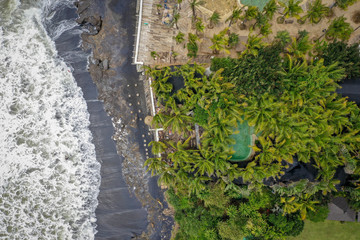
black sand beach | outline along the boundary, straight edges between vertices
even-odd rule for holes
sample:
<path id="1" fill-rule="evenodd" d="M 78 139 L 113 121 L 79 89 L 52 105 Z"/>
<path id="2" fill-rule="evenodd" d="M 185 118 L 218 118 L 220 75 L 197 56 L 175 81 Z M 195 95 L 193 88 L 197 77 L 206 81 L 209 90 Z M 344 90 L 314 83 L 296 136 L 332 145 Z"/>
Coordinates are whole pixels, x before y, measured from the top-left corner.
<path id="1" fill-rule="evenodd" d="M 171 217 L 163 215 L 163 211 L 166 206 L 161 189 L 157 186 L 156 179 L 150 178 L 143 168 L 143 163 L 150 152 L 146 145 L 153 139 L 142 119 L 150 113 L 146 105 L 143 82 L 139 78 L 139 74 L 132 62 L 132 56 L 136 18 L 136 1 L 128 0 L 94 1 L 81 1 L 78 5 L 80 16 L 79 22 L 94 31 L 83 35 L 83 46 L 87 49 L 93 51 L 93 58 L 90 67 L 91 76 L 96 85 L 88 83 L 84 84 L 79 83 L 85 92 L 99 91 L 98 98 L 104 102 L 88 101 L 92 131 L 98 159 L 101 163 L 101 182 L 98 207 L 96 211 L 98 232 L 95 239 L 169 239 L 172 223 Z M 104 110 L 111 116 L 112 120 L 107 115 Z M 112 135 L 115 141 L 111 140 Z"/>
<path id="2" fill-rule="evenodd" d="M 78 45 L 80 36 L 64 34 L 55 42 L 60 55 L 72 66 L 75 79 L 83 91 L 90 115 L 90 129 L 93 135 L 97 159 L 101 164 L 101 184 L 98 199 L 99 204 L 96 210 L 97 223 L 97 232 L 95 239 L 115 239 L 119 240 L 136 239 L 169 239 L 172 225 L 172 218 L 163 214 L 166 207 L 161 189 L 157 186 L 156 179 L 149 176 L 143 168 L 143 163 L 150 154 L 147 144 L 153 139 L 142 119 L 150 113 L 146 104 L 143 81 L 139 79 L 139 74 L 132 62 L 132 56 L 136 18 L 136 1 L 130 0 L 85 0 L 77 3 L 79 17 L 78 21 L 83 28 L 88 29 L 88 33 L 82 34 L 83 50 Z M 78 17 L 74 9 L 67 9 L 57 14 L 57 21 Z M 86 55 L 93 51 L 89 70 Z"/>

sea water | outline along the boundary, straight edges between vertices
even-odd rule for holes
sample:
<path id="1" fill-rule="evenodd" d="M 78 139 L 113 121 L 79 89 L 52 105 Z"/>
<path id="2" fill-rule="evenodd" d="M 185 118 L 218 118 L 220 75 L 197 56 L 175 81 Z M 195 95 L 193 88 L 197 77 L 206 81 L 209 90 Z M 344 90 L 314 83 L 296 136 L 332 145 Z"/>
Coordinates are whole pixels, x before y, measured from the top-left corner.
<path id="1" fill-rule="evenodd" d="M 51 19 L 50 5 L 54 9 L 56 1 L 44 0 L 0 0 L 0 239 L 93 239 L 95 232 L 95 213 L 100 177 L 100 166 L 96 159 L 94 146 L 91 142 L 92 138 L 89 128 L 89 116 L 82 92 L 76 83 L 70 68 L 58 54 L 54 42 L 58 33 L 77 24 L 67 22 L 56 26 L 60 29 L 51 36 L 47 33 L 43 21 Z M 57 1 L 63 4 L 72 4 L 71 1 Z"/>

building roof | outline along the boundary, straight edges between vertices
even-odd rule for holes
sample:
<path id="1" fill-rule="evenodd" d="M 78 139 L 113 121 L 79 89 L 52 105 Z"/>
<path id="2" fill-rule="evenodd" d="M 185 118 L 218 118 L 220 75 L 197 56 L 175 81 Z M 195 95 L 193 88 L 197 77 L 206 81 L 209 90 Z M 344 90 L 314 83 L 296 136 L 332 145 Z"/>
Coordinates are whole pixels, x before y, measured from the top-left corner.
<path id="1" fill-rule="evenodd" d="M 340 197 L 336 197 L 338 198 L 335 198 L 328 204 L 330 212 L 329 213 L 327 220 L 346 221 L 355 221 L 356 217 L 356 213 L 354 210 L 350 209 L 350 206 L 349 206 L 346 198 Z"/>

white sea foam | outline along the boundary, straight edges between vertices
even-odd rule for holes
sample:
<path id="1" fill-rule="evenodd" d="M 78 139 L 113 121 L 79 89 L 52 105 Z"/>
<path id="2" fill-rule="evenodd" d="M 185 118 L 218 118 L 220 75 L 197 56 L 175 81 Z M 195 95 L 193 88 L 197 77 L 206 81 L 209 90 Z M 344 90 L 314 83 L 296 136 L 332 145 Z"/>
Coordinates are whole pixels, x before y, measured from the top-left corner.
<path id="1" fill-rule="evenodd" d="M 37 8 L 24 9 L 19 8 L 9 13 L 11 17 L 1 19 L 0 34 L 0 193 L 0 239 L 93 239 L 95 231 L 95 216 L 94 212 L 97 204 L 96 198 L 98 193 L 100 164 L 96 161 L 94 146 L 91 142 L 92 135 L 88 129 L 89 123 L 89 117 L 85 101 L 80 90 L 71 74 L 67 65 L 58 58 L 54 44 L 44 29 L 41 22 L 41 10 Z"/>

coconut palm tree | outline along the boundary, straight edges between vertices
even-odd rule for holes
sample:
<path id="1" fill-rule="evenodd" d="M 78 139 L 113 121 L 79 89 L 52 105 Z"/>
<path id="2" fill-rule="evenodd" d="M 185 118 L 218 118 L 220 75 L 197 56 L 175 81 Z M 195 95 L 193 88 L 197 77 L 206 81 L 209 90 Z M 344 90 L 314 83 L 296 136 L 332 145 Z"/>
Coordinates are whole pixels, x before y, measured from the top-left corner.
<path id="1" fill-rule="evenodd" d="M 228 30 L 228 28 L 226 28 L 218 34 L 214 34 L 212 39 L 211 40 L 213 44 L 214 45 L 210 46 L 210 49 L 212 49 L 214 54 L 218 54 L 221 50 L 224 50 L 226 52 L 230 52 L 224 47 L 228 45 L 228 39 L 226 35 L 226 33 Z"/>
<path id="2" fill-rule="evenodd" d="M 256 56 L 258 55 L 259 50 L 265 46 L 266 46 L 266 43 L 265 43 L 261 40 L 265 37 L 261 37 L 254 35 L 249 35 L 248 38 L 246 45 L 245 43 L 246 50 L 243 51 L 242 54 L 252 54 Z"/>
<path id="3" fill-rule="evenodd" d="M 345 10 L 347 9 L 347 7 L 353 4 L 359 0 L 335 0 L 334 4 L 330 7 L 332 8 L 336 6 L 337 6 L 342 9 Z"/>
<path id="4" fill-rule="evenodd" d="M 245 22 L 248 21 L 252 21 L 250 20 L 255 19 L 259 12 L 258 8 L 255 6 L 249 6 L 247 10 L 246 10 L 244 15 L 240 18 Z"/>
<path id="5" fill-rule="evenodd" d="M 228 38 L 228 48 L 232 48 L 236 46 L 237 45 L 239 41 L 239 37 L 238 34 L 234 33 L 231 33 Z"/>
<path id="6" fill-rule="evenodd" d="M 277 22 L 279 23 L 283 23 L 285 20 L 286 19 L 290 17 L 294 17 L 297 19 L 301 18 L 300 17 L 299 14 L 303 12 L 302 8 L 298 5 L 303 1 L 297 0 L 289 0 L 287 3 L 279 1 L 280 6 L 284 8 L 284 11 L 282 16 L 278 17 Z"/>
<path id="7" fill-rule="evenodd" d="M 260 27 L 260 32 L 258 33 L 266 37 L 270 34 L 272 33 L 271 26 L 271 24 L 267 22 L 267 23 L 263 25 Z"/>
<path id="8" fill-rule="evenodd" d="M 276 2 L 276 0 L 270 0 L 265 6 L 263 10 L 264 15 L 270 20 L 272 20 L 272 19 L 274 15 L 277 11 L 279 8 Z"/>
<path id="9" fill-rule="evenodd" d="M 163 113 L 160 112 L 158 113 L 153 117 L 152 124 L 153 125 L 157 128 L 162 127 L 163 127 L 163 126 L 167 120 L 168 116 Z"/>
<path id="10" fill-rule="evenodd" d="M 269 21 L 268 17 L 264 14 L 258 11 L 256 17 L 255 15 L 255 20 L 256 20 L 252 27 L 252 30 L 255 30 L 257 26 L 258 27 L 261 28 L 261 26 L 265 25 Z"/>
<path id="11" fill-rule="evenodd" d="M 228 19 L 227 18 L 225 22 L 229 22 L 229 26 L 228 27 L 230 28 L 232 24 L 236 23 L 240 18 L 241 20 L 241 14 L 242 10 L 238 8 L 234 8 L 230 17 Z"/>
<path id="12" fill-rule="evenodd" d="M 177 0 L 177 4 L 179 11 L 181 8 L 181 4 L 183 0 Z"/>
<path id="13" fill-rule="evenodd" d="M 179 32 L 174 38 L 177 44 L 183 43 L 182 42 L 186 39 L 184 38 L 185 34 L 181 32 Z"/>
<path id="14" fill-rule="evenodd" d="M 196 7 L 202 5 L 204 2 L 200 0 L 190 0 L 190 6 L 192 11 L 193 19 L 196 19 Z"/>
<path id="15" fill-rule="evenodd" d="M 180 15 L 181 14 L 177 13 L 173 15 L 172 25 L 175 25 L 176 29 L 179 29 L 178 24 L 178 20 L 180 19 Z"/>
<path id="16" fill-rule="evenodd" d="M 188 57 L 193 57 L 194 59 L 197 55 L 198 50 L 198 46 L 196 41 L 199 39 L 197 35 L 190 33 L 189 32 L 188 37 L 189 42 L 187 44 L 188 53 Z"/>
<path id="17" fill-rule="evenodd" d="M 172 91 L 173 87 L 173 85 L 167 81 L 169 77 L 169 76 L 166 77 L 154 79 L 151 86 L 154 90 L 157 95 L 159 95 L 163 93 L 170 93 Z"/>
<path id="18" fill-rule="evenodd" d="M 151 174 L 153 177 L 156 173 L 156 175 L 162 175 L 165 171 L 167 163 L 160 158 L 149 158 L 145 161 L 144 165 L 148 167 L 147 171 L 150 171 L 150 169 L 152 173 Z"/>
<path id="19" fill-rule="evenodd" d="M 275 37 L 276 40 L 278 41 L 284 46 L 291 42 L 291 39 L 290 35 L 288 31 L 284 30 L 285 31 L 279 31 Z"/>
<path id="20" fill-rule="evenodd" d="M 200 36 L 199 35 L 199 34 L 204 32 L 205 27 L 203 23 L 201 18 L 198 18 L 195 25 L 196 33 L 196 35 Z"/>
<path id="21" fill-rule="evenodd" d="M 212 29 L 216 25 L 219 23 L 220 17 L 219 13 L 216 11 L 215 10 L 209 19 L 209 23 L 208 28 Z"/>
<path id="22" fill-rule="evenodd" d="M 332 39 L 340 39 L 344 41 L 349 39 L 352 32 L 353 32 L 353 28 L 351 27 L 349 23 L 345 22 L 346 18 L 345 19 L 344 15 L 333 20 L 328 29 L 325 35 L 327 39 L 331 40 Z"/>
<path id="23" fill-rule="evenodd" d="M 309 19 L 309 21 L 313 24 L 319 23 L 321 19 L 328 14 L 329 10 L 330 9 L 323 4 L 322 5 L 322 0 L 315 0 L 314 2 L 310 3 L 309 11 L 308 9 L 306 16 L 305 14 L 305 18 Z"/>
<path id="24" fill-rule="evenodd" d="M 306 36 L 299 39 L 297 39 L 294 37 L 291 44 L 287 49 L 288 53 L 296 58 L 304 58 L 307 52 L 312 49 L 313 45 L 309 43 L 309 37 L 307 34 Z"/>
<path id="25" fill-rule="evenodd" d="M 151 149 L 153 154 L 155 155 L 163 153 L 168 147 L 167 146 L 164 142 L 160 141 L 151 141 L 149 144 L 149 146 L 153 147 Z"/>

